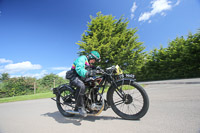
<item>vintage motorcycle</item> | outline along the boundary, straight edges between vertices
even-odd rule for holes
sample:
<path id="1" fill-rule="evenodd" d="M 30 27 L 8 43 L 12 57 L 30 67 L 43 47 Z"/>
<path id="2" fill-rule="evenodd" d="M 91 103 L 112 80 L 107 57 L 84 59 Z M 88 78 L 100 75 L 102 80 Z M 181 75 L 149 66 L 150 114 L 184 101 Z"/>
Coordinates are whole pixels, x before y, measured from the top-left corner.
<path id="1" fill-rule="evenodd" d="M 100 69 L 98 70 L 101 75 L 96 77 L 90 77 L 85 80 L 86 92 L 84 96 L 85 106 L 88 116 L 95 116 L 100 114 L 103 110 L 105 111 L 111 107 L 114 112 L 119 116 L 124 119 L 131 120 L 137 120 L 143 117 L 147 113 L 149 106 L 149 99 L 147 94 L 143 87 L 139 85 L 136 81 L 135 76 L 131 74 L 124 74 L 118 65 L 114 66 L 104 69 L 106 70 Z M 56 96 L 56 98 L 51 98 L 56 101 L 58 109 L 62 115 L 67 117 L 71 117 L 79 113 L 76 106 L 76 100 L 79 90 L 70 84 L 63 84 L 56 88 L 53 88 L 53 92 Z M 107 90 L 107 95 L 103 93 Z M 106 98 L 103 97 L 106 95 Z"/>

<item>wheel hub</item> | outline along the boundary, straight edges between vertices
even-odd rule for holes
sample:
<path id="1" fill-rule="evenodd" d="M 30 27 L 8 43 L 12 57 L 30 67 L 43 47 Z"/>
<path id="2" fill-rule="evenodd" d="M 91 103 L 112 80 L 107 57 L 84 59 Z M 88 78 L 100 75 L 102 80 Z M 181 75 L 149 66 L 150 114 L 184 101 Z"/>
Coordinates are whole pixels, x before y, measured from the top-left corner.
<path id="1" fill-rule="evenodd" d="M 133 102 L 133 99 L 131 95 L 127 94 L 125 96 L 125 104 L 129 104 Z"/>
<path id="2" fill-rule="evenodd" d="M 72 99 L 69 97 L 67 96 L 63 98 L 64 104 L 67 104 L 72 103 Z"/>

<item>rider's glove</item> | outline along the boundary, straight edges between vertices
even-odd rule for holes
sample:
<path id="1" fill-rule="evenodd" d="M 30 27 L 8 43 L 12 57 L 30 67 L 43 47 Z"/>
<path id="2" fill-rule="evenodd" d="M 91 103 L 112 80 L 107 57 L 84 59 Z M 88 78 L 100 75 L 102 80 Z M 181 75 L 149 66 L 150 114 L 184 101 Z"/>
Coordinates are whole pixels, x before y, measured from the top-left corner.
<path id="1" fill-rule="evenodd" d="M 98 66 L 97 65 L 96 70 L 101 70 L 101 68 L 102 67 Z"/>
<path id="2" fill-rule="evenodd" d="M 101 70 L 96 70 L 96 74 L 102 74 L 102 70 L 100 69 Z"/>
<path id="3" fill-rule="evenodd" d="M 89 70 L 88 72 L 87 70 L 86 77 L 92 77 L 96 75 L 96 70 Z"/>

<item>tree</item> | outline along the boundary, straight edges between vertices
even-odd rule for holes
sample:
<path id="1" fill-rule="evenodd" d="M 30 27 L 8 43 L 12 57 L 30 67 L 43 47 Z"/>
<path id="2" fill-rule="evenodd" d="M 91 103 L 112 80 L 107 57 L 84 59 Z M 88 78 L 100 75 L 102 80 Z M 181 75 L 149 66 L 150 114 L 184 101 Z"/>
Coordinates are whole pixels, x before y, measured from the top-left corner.
<path id="1" fill-rule="evenodd" d="M 1 82 L 8 80 L 10 77 L 8 73 L 2 73 L 0 77 L 0 81 L 3 81 Z"/>
<path id="2" fill-rule="evenodd" d="M 16 77 L 18 78 L 14 77 L 16 78 L 9 78 L 9 80 L 6 80 L 4 83 L 4 87 L 2 88 L 2 92 L 5 92 L 6 94 L 6 96 L 15 96 L 29 94 L 33 92 L 32 90 L 33 88 L 33 83 L 36 79 L 35 78 L 27 77 Z"/>
<path id="3" fill-rule="evenodd" d="M 40 88 L 44 88 L 42 89 L 46 88 L 44 89 L 49 89 L 54 87 L 54 83 L 56 87 L 57 85 L 58 87 L 58 85 L 66 83 L 66 79 L 65 81 L 62 77 L 57 76 L 59 75 L 51 74 L 47 74 L 49 75 L 46 75 L 41 79 L 38 80 L 38 82 L 40 86 Z"/>
<path id="4" fill-rule="evenodd" d="M 155 49 L 148 54 L 146 62 L 144 66 L 142 67 L 141 72 L 142 72 L 139 76 L 140 81 L 141 80 L 157 80 L 166 79 L 185 78 L 200 77 L 200 32 L 199 32 L 195 34 L 189 33 L 187 39 L 183 39 L 185 38 L 183 36 L 175 38 L 175 39 L 170 42 L 169 43 L 167 48 L 165 48 Z"/>
<path id="5" fill-rule="evenodd" d="M 82 34 L 82 40 L 77 43 L 79 45 L 79 49 L 81 49 L 81 50 L 78 55 L 85 55 L 89 54 L 90 51 L 95 50 L 99 52 L 101 56 L 101 60 L 100 66 L 104 68 L 114 65 L 118 65 L 129 72 L 135 72 L 140 68 L 142 67 L 143 61 L 145 54 L 143 51 L 145 49 L 142 42 L 138 42 L 138 35 L 136 35 L 137 29 L 128 28 L 128 21 L 122 17 L 118 20 L 114 17 L 111 15 L 104 15 L 100 13 L 102 12 L 98 12 L 96 17 L 90 17 L 92 21 L 87 24 L 88 29 Z"/>

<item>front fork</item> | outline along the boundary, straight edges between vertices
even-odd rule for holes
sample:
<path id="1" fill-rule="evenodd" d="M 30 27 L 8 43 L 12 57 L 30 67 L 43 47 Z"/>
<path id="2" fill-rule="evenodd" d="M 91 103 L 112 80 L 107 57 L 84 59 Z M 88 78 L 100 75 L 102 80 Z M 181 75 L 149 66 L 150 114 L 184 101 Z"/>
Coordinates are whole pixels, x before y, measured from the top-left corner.
<path id="1" fill-rule="evenodd" d="M 120 97 L 124 100 L 125 100 L 125 95 L 126 95 L 124 91 L 123 92 L 122 87 L 120 88 L 119 89 L 115 81 L 113 81 L 113 83 L 116 89 L 115 90 L 115 91 L 119 96 Z M 122 81 L 122 85 L 123 87 L 124 80 Z"/>
<path id="2" fill-rule="evenodd" d="M 122 84 L 121 88 L 118 87 L 115 81 L 112 81 L 116 89 L 115 88 L 115 92 L 119 95 L 120 99 L 121 97 L 123 101 L 126 102 L 128 97 L 128 96 L 122 89 L 124 83 L 124 79 L 122 79 Z M 129 82 L 129 86 L 130 85 L 133 80 L 130 80 Z"/>

